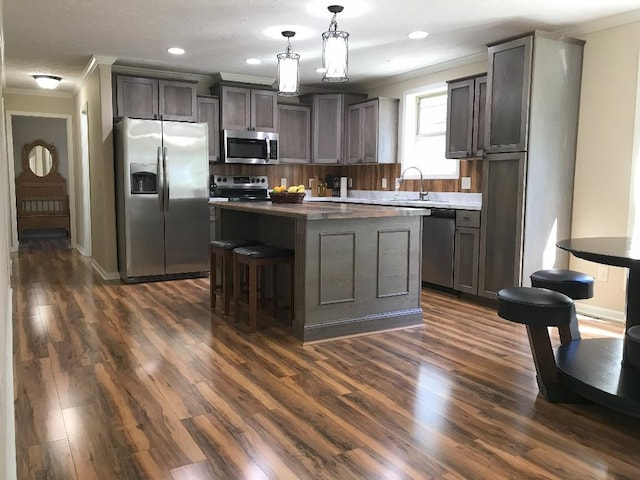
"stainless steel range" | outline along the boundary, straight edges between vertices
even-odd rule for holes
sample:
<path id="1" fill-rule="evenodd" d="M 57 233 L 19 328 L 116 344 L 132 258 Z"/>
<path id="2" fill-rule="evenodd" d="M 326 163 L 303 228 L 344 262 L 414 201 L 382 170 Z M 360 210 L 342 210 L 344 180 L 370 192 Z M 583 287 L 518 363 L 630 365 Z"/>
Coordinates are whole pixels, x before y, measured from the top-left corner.
<path id="1" fill-rule="evenodd" d="M 269 200 L 268 193 L 268 177 L 255 175 L 234 175 L 214 174 L 210 176 L 210 197 L 222 197 L 227 198 L 231 201 L 264 201 Z"/>

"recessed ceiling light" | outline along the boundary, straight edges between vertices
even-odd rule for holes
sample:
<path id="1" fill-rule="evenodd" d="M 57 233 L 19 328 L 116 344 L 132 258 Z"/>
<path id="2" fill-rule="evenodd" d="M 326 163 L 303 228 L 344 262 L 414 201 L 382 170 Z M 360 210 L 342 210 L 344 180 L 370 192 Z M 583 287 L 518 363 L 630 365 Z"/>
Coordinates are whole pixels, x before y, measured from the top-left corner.
<path id="1" fill-rule="evenodd" d="M 168 52 L 169 53 L 175 55 L 181 55 L 185 53 L 185 50 L 179 47 L 172 47 L 167 50 Z"/>
<path id="2" fill-rule="evenodd" d="M 246 63 L 250 65 L 258 65 L 262 63 L 260 59 L 254 58 L 249 58 L 245 60 L 245 64 Z"/>
<path id="3" fill-rule="evenodd" d="M 422 31 L 414 31 L 410 33 L 409 32 L 408 37 L 411 39 L 422 39 L 427 37 L 428 36 L 428 32 Z"/>

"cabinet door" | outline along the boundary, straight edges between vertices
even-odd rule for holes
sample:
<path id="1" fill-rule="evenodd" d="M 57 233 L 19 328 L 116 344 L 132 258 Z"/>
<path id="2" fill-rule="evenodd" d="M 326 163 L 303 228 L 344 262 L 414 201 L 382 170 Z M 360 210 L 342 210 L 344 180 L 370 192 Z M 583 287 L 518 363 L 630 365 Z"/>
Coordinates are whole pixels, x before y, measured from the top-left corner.
<path id="1" fill-rule="evenodd" d="M 277 92 L 273 91 L 251 90 L 251 129 L 256 131 L 273 132 L 277 132 L 278 128 Z"/>
<path id="2" fill-rule="evenodd" d="M 214 97 L 197 97 L 198 107 L 198 122 L 206 122 L 208 126 L 208 142 L 209 162 L 218 162 L 220 159 L 220 139 L 219 116 L 219 99 Z"/>
<path id="3" fill-rule="evenodd" d="M 278 105 L 279 116 L 278 120 L 279 128 L 279 163 L 309 163 L 311 158 L 310 151 L 310 108 L 306 106 L 283 104 Z"/>
<path id="4" fill-rule="evenodd" d="M 221 113 L 221 128 L 235 130 L 249 130 L 251 127 L 251 92 L 249 89 L 227 86 L 222 86 L 220 91 Z"/>
<path id="5" fill-rule="evenodd" d="M 342 148 L 343 134 L 344 112 L 341 94 L 327 94 L 313 96 L 313 124 L 312 128 L 313 134 L 313 161 L 316 163 L 340 163 L 342 160 Z"/>
<path id="6" fill-rule="evenodd" d="M 162 120 L 196 122 L 197 115 L 196 87 L 195 83 L 176 81 L 159 80 L 159 109 Z"/>
<path id="7" fill-rule="evenodd" d="M 477 228 L 461 227 L 457 227 L 455 233 L 455 250 L 454 273 L 454 289 L 459 291 L 473 294 L 477 294 L 478 290 L 478 278 L 480 230 Z"/>
<path id="8" fill-rule="evenodd" d="M 362 112 L 362 147 L 363 163 L 375 163 L 378 159 L 377 151 L 378 143 L 378 101 L 373 101 L 361 104 Z"/>
<path id="9" fill-rule="evenodd" d="M 532 47 L 533 37 L 530 36 L 490 47 L 488 51 L 489 62 L 487 100 L 487 130 L 485 142 L 486 153 L 525 151 L 527 147 L 527 139 L 529 104 L 531 80 Z"/>
<path id="10" fill-rule="evenodd" d="M 362 163 L 364 158 L 363 151 L 363 109 L 361 105 L 355 105 L 353 106 L 347 107 L 347 162 L 350 164 Z"/>
<path id="11" fill-rule="evenodd" d="M 497 292 L 502 288 L 521 285 L 521 265 L 523 240 L 522 233 L 526 152 L 487 155 L 483 163 L 482 191 L 483 196 L 481 220 L 480 259 L 478 294 L 485 297 L 494 298 Z"/>
<path id="12" fill-rule="evenodd" d="M 144 119 L 158 119 L 159 110 L 158 107 L 158 80 L 148 78 L 124 76 L 116 76 L 116 93 L 117 117 L 126 117 Z"/>
<path id="13" fill-rule="evenodd" d="M 472 156 L 472 141 L 474 97 L 474 79 L 469 79 L 448 83 L 447 114 L 446 143 L 446 158 L 464 158 Z"/>
<path id="14" fill-rule="evenodd" d="M 483 157 L 485 146 L 487 92 L 487 75 L 475 79 L 474 106 L 473 110 L 474 114 L 473 125 L 473 136 L 472 149 L 475 157 Z"/>

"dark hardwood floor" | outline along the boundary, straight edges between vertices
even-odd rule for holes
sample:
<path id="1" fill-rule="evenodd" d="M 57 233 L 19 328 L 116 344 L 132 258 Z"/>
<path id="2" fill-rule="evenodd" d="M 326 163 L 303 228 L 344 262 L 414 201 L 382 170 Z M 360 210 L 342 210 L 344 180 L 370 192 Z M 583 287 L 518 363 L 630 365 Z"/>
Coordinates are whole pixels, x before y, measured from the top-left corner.
<path id="1" fill-rule="evenodd" d="M 447 479 L 640 479 L 640 422 L 591 404 L 569 405 L 550 404 L 537 396 L 533 365 L 524 327 L 500 320 L 492 309 L 432 291 L 423 292 L 424 327 L 350 338 L 302 346 L 277 327 L 250 334 L 240 332 L 209 308 L 208 279 L 130 285 L 102 281 L 92 273 L 89 261 L 69 249 L 65 241 L 28 241 L 13 259 L 15 396 L 18 475 L 20 479 Z M 622 325 L 580 320 L 583 337 L 621 335 Z"/>

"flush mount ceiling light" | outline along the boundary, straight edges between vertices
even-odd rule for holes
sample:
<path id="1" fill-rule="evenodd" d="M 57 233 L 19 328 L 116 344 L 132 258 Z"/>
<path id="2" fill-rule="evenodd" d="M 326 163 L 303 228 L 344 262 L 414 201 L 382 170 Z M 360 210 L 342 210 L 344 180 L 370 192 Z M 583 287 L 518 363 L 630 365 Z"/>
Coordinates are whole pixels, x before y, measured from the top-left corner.
<path id="1" fill-rule="evenodd" d="M 278 94 L 284 96 L 297 96 L 299 93 L 299 61 L 300 55 L 293 52 L 290 39 L 295 36 L 295 32 L 291 31 L 283 31 L 281 35 L 287 38 L 288 44 L 285 52 L 277 55 L 278 63 L 278 76 L 279 90 Z"/>
<path id="2" fill-rule="evenodd" d="M 251 65 L 258 65 L 262 63 L 260 59 L 254 58 L 249 58 L 245 60 L 245 63 Z"/>
<path id="3" fill-rule="evenodd" d="M 337 24 L 336 15 L 343 11 L 343 7 L 338 5 L 332 5 L 327 8 L 333 15 L 328 31 L 322 34 L 323 41 L 322 64 L 326 70 L 321 81 L 332 82 L 343 82 L 348 81 L 348 41 L 349 33 L 337 30 Z"/>
<path id="4" fill-rule="evenodd" d="M 61 80 L 61 77 L 54 76 L 50 75 L 33 75 L 33 77 L 37 83 L 41 88 L 48 89 L 55 89 L 58 85 Z"/>
<path id="5" fill-rule="evenodd" d="M 422 31 L 414 31 L 410 33 L 409 32 L 408 37 L 411 39 L 422 39 L 427 37 L 428 36 L 428 32 Z"/>

